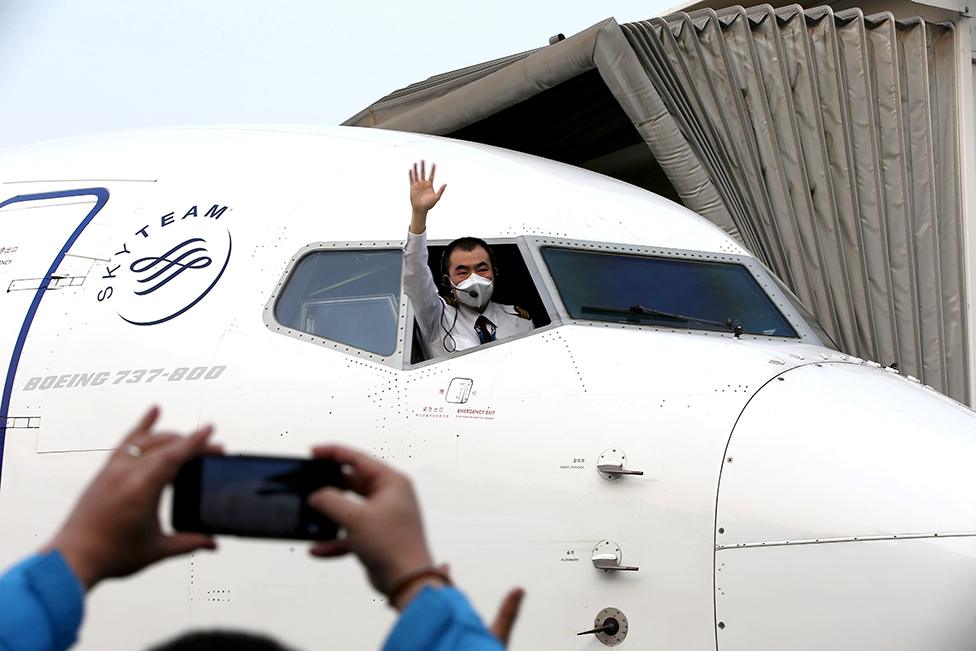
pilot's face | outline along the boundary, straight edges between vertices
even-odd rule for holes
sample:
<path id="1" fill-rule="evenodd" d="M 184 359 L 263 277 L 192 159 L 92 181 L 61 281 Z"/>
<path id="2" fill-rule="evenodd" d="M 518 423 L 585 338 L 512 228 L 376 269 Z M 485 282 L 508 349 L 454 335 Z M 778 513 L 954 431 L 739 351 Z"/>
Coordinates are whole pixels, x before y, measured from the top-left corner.
<path id="1" fill-rule="evenodd" d="M 456 248 L 451 254 L 448 267 L 449 279 L 454 285 L 458 285 L 466 279 L 473 273 L 477 274 L 489 280 L 493 280 L 493 271 L 488 252 L 480 245 L 469 251 L 464 251 Z"/>

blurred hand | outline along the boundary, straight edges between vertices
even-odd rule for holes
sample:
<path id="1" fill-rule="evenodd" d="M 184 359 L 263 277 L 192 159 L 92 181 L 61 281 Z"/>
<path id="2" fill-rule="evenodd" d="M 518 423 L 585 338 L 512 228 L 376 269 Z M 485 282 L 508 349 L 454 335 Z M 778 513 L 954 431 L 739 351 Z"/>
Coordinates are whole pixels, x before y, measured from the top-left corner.
<path id="1" fill-rule="evenodd" d="M 362 563 L 374 588 L 387 596 L 401 579 L 422 568 L 431 567 L 432 561 L 425 539 L 419 506 L 410 481 L 407 477 L 366 454 L 342 446 L 330 445 L 313 448 L 313 456 L 334 460 L 344 466 L 347 489 L 366 499 L 359 499 L 333 487 L 324 488 L 309 496 L 310 505 L 338 523 L 346 532 L 345 538 L 315 544 L 310 551 L 314 555 L 324 557 L 341 556 L 352 551 Z"/>
<path id="2" fill-rule="evenodd" d="M 171 482 L 184 462 L 214 448 L 207 445 L 213 428 L 207 426 L 187 437 L 169 433 L 153 433 L 152 428 L 159 415 L 159 408 L 153 407 L 124 439 L 83 493 L 60 530 L 43 551 L 59 550 L 80 581 L 89 589 L 105 578 L 126 576 L 162 559 L 204 549 L 215 549 L 215 543 L 208 535 L 185 533 L 169 535 L 162 532 L 158 514 L 160 498 L 164 487 Z"/>
<path id="3" fill-rule="evenodd" d="M 522 601 L 525 593 L 521 588 L 514 588 L 507 594 L 499 608 L 494 621 L 490 627 L 490 630 L 501 643 L 507 648 L 511 632 L 518 617 Z"/>

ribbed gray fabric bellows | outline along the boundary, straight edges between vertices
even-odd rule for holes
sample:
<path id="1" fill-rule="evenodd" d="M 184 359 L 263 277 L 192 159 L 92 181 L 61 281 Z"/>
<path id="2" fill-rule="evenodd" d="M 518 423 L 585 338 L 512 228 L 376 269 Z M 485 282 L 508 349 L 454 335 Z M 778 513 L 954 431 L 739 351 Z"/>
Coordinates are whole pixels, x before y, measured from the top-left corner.
<path id="1" fill-rule="evenodd" d="M 897 368 L 966 403 L 970 384 L 963 258 L 961 176 L 957 138 L 956 36 L 952 25 L 897 19 L 888 13 L 865 16 L 859 10 L 765 6 L 702 11 L 619 25 L 611 18 L 554 45 L 434 77 L 387 96 L 345 123 L 466 138 L 581 164 L 594 155 L 592 142 L 576 151 L 554 131 L 510 128 L 532 118 L 581 134 L 600 134 L 623 150 L 627 136 L 611 126 L 605 109 L 591 111 L 567 100 L 569 91 L 598 99 L 606 94 L 655 169 L 665 174 L 677 199 L 736 237 L 792 289 L 844 351 Z M 652 165 L 632 157 L 639 169 L 628 171 L 629 181 L 649 173 Z M 563 89 L 556 102 L 539 100 Z"/>

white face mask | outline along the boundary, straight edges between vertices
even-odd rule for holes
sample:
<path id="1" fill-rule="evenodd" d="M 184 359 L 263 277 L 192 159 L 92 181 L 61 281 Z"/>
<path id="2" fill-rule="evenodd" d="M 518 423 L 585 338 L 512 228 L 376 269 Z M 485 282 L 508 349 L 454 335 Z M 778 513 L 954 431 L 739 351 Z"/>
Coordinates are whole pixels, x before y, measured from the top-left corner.
<path id="1" fill-rule="evenodd" d="M 479 310 L 486 306 L 490 299 L 493 291 L 493 281 L 477 274 L 472 274 L 458 285 L 451 283 L 457 300 L 463 304 L 473 308 Z"/>

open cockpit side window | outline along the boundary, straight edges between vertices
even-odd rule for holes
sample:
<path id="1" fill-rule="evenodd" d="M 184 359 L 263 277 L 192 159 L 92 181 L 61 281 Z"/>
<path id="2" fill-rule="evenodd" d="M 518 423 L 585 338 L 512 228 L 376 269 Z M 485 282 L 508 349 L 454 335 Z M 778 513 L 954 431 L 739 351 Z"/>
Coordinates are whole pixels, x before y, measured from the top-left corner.
<path id="1" fill-rule="evenodd" d="M 513 243 L 504 244 L 490 243 L 496 259 L 497 271 L 492 301 L 502 304 L 519 306 L 530 313 L 535 329 L 550 324 L 550 319 L 530 274 L 524 259 L 517 245 Z M 430 271 L 440 286 L 441 283 L 441 257 L 447 245 L 432 245 L 428 247 Z M 449 291 L 442 287 L 442 296 L 449 296 Z"/>
<path id="2" fill-rule="evenodd" d="M 516 306 L 531 316 L 531 329 L 537 329 L 551 324 L 550 311 L 538 289 L 541 285 L 530 271 L 520 246 L 513 242 L 489 241 L 496 263 L 496 275 L 491 301 L 504 306 Z M 450 299 L 451 291 L 444 279 L 441 267 L 441 259 L 447 243 L 432 243 L 428 247 L 428 264 L 430 273 L 436 284 L 442 297 Z M 410 363 L 417 364 L 430 360 L 433 356 L 425 343 L 419 324 L 415 322 L 412 326 L 413 342 Z M 475 348 L 466 350 L 473 353 Z"/>

